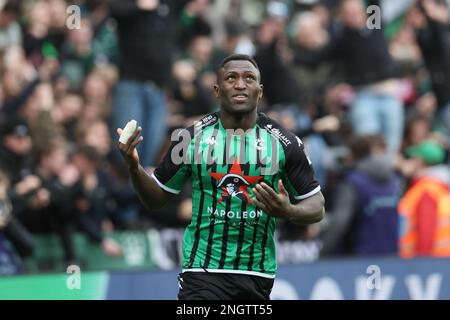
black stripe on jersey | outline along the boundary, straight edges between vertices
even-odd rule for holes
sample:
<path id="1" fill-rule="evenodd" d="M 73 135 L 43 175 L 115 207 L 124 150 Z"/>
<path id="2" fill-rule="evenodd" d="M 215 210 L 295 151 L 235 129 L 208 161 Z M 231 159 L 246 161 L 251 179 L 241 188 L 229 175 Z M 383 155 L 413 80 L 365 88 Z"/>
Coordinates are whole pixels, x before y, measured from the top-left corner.
<path id="1" fill-rule="evenodd" d="M 229 218 L 228 214 L 226 214 L 225 217 L 222 239 L 222 245 L 221 258 L 219 264 L 219 269 L 223 269 L 225 263 L 226 257 L 227 248 L 228 240 L 229 219 Z M 231 197 L 227 199 L 225 212 L 229 212 L 231 207 Z"/>
<path id="2" fill-rule="evenodd" d="M 271 216 L 268 216 L 268 218 L 266 222 L 264 230 L 264 234 L 261 245 L 262 250 L 262 254 L 260 264 L 260 272 L 264 273 L 265 271 L 264 265 L 266 246 L 267 246 L 268 234 L 268 227 L 271 220 Z"/>
<path id="3" fill-rule="evenodd" d="M 251 244 L 249 255 L 248 270 L 251 271 L 253 270 L 254 252 L 254 248 L 256 243 L 257 233 L 257 232 L 259 225 L 258 226 L 259 221 L 259 217 L 260 216 L 256 215 L 254 228 L 252 242 L 252 246 Z"/>
<path id="4" fill-rule="evenodd" d="M 245 224 L 246 220 L 247 219 L 242 216 L 241 215 L 240 226 L 237 247 L 236 256 L 234 264 L 234 269 L 239 269 L 239 265 L 240 261 L 242 248 L 244 240 L 245 232 Z M 246 163 L 246 164 L 241 165 L 241 168 L 244 175 L 249 175 L 250 167 L 250 165 Z M 245 163 L 245 154 L 246 148 L 248 148 L 247 144 L 247 140 L 244 135 L 244 143 L 240 142 L 243 147 L 242 154 L 244 155 L 244 159 L 241 160 Z M 247 210 L 247 202 L 243 201 L 241 205 L 241 213 Z"/>
<path id="5" fill-rule="evenodd" d="M 189 268 L 192 268 L 195 258 L 196 253 L 198 248 L 200 237 L 200 228 L 202 216 L 204 201 L 204 192 L 201 192 L 199 209 L 197 217 L 196 227 L 193 246 L 190 257 Z M 197 164 L 198 177 L 199 181 L 199 189 L 203 191 L 202 177 L 201 173 L 202 171 L 201 164 Z"/>
<path id="6" fill-rule="evenodd" d="M 224 219 L 224 223 L 222 239 L 222 245 L 221 258 L 219 264 L 219 269 L 223 269 L 224 263 L 225 263 L 227 248 L 228 236 L 229 222 L 229 218 L 228 214 L 226 214 Z M 229 152 L 224 152 L 223 157 L 223 163 L 226 164 L 226 168 L 227 168 L 226 172 L 229 172 L 230 167 L 231 166 L 226 163 L 229 163 L 227 157 L 227 153 Z M 232 139 L 227 136 L 226 135 L 225 144 L 225 151 L 229 150 L 231 144 L 231 140 Z M 226 205 L 225 212 L 229 212 L 229 211 L 231 207 L 231 197 L 226 200 Z"/>
<path id="7" fill-rule="evenodd" d="M 191 253 L 190 257 L 189 268 L 192 268 L 194 262 L 200 239 L 200 228 L 202 215 L 203 211 L 204 201 L 204 192 L 200 192 L 200 199 L 199 210 L 197 215 L 196 228 L 194 235 L 194 242 Z M 201 191 L 203 190 L 202 175 L 201 176 L 202 171 L 202 167 L 201 163 L 197 165 L 197 171 L 199 182 L 199 188 Z M 196 136 L 196 140 L 194 142 L 194 150 L 199 150 L 199 146 L 202 138 L 202 134 L 201 133 Z M 194 159 L 198 156 L 194 154 Z M 193 151 L 196 152 L 198 151 Z"/>
<path id="8" fill-rule="evenodd" d="M 245 230 L 245 218 L 241 217 L 240 224 L 237 247 L 236 256 L 234 264 L 234 269 L 239 269 L 239 265 L 240 261 L 242 248 L 244 240 Z M 241 213 L 247 210 L 247 203 L 243 201 L 241 207 Z"/>
<path id="9" fill-rule="evenodd" d="M 205 260 L 204 264 L 204 268 L 208 268 L 210 262 L 214 230 L 215 226 L 215 217 L 214 213 L 216 209 L 217 201 L 217 183 L 211 175 L 211 183 L 213 191 L 212 196 L 213 200 L 212 205 L 212 213 L 210 217 L 209 233 Z M 217 123 L 214 128 L 213 134 L 212 136 L 216 138 L 219 127 L 219 123 Z M 215 160 L 211 166 L 211 172 L 216 172 L 217 164 Z M 209 151 L 208 155 L 212 155 L 211 151 L 214 149 L 214 144 L 212 144 Z"/>
<path id="10" fill-rule="evenodd" d="M 255 220 L 254 229 L 252 243 L 250 249 L 249 255 L 248 270 L 252 272 L 253 267 L 254 255 L 254 249 L 256 242 L 257 232 L 259 225 L 259 217 L 257 214 Z M 255 169 L 257 170 L 259 166 L 258 164 L 260 163 L 259 156 L 260 158 L 260 153 L 257 149 L 256 156 L 256 162 Z M 256 130 L 256 140 L 257 142 L 260 137 L 260 129 L 257 125 Z"/>

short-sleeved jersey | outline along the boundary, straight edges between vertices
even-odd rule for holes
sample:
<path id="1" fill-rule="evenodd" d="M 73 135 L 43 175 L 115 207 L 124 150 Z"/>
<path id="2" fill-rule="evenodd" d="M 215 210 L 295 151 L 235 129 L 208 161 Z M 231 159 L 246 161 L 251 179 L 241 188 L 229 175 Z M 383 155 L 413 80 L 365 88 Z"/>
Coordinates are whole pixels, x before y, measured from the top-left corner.
<path id="1" fill-rule="evenodd" d="M 163 190 L 177 195 L 189 178 L 192 182 L 192 220 L 186 229 L 183 240 L 183 270 L 251 274 L 270 278 L 274 278 L 277 269 L 274 237 L 276 218 L 255 207 L 253 200 L 255 196 L 251 190 L 258 183 L 265 182 L 278 192 L 278 180 L 282 179 L 284 185 L 290 196 L 290 201 L 294 203 L 311 196 L 320 191 L 319 183 L 315 180 L 312 167 L 301 140 L 262 113 L 258 113 L 259 117 L 255 126 L 246 132 L 227 130 L 223 127 L 218 112 L 206 116 L 190 128 L 178 132 L 167 154 L 152 176 Z"/>

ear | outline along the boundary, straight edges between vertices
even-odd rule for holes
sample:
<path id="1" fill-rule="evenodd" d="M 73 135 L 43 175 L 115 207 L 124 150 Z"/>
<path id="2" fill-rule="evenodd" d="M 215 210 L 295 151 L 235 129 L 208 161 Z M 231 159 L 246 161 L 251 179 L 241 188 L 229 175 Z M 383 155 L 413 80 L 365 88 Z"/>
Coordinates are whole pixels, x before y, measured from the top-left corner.
<path id="1" fill-rule="evenodd" d="M 257 98 L 261 99 L 263 95 L 263 90 L 264 86 L 262 84 L 258 85 L 260 86 L 260 90 L 259 97 Z"/>
<path id="2" fill-rule="evenodd" d="M 219 98 L 219 87 L 216 83 L 213 88 L 214 88 L 214 91 L 216 98 Z"/>

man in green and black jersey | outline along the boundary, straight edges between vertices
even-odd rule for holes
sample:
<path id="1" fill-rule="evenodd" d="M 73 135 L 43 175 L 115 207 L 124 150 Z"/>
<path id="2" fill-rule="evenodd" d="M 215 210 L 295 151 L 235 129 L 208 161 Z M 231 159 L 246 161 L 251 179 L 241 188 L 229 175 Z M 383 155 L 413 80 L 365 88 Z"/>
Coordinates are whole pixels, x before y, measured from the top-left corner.
<path id="1" fill-rule="evenodd" d="M 143 204 L 150 208 L 161 207 L 182 189 L 184 183 L 190 179 L 193 189 L 192 221 L 187 227 L 183 240 L 183 269 L 179 279 L 179 299 L 269 299 L 277 267 L 274 237 L 275 225 L 278 217 L 300 224 L 309 224 L 319 222 L 324 216 L 324 199 L 301 140 L 262 113 L 257 111 L 258 100 L 262 97 L 263 87 L 260 81 L 260 74 L 256 61 L 245 55 L 232 55 L 224 59 L 218 71 L 218 80 L 214 90 L 221 104 L 220 111 L 206 116 L 189 128 L 176 131 L 172 136 L 172 144 L 164 159 L 150 176 L 140 164 L 136 146 L 143 139 L 139 135 L 141 127 L 134 133 L 125 145 L 119 142 L 119 148 L 128 166 L 133 186 Z M 123 130 L 117 129 L 119 136 Z"/>

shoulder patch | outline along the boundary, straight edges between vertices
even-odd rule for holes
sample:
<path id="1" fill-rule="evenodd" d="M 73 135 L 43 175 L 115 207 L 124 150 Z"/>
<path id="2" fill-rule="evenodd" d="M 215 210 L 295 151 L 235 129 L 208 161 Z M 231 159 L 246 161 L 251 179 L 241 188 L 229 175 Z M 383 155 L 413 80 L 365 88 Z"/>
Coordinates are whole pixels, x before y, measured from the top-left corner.
<path id="1" fill-rule="evenodd" d="M 214 113 L 207 115 L 198 121 L 195 122 L 194 127 L 195 130 L 200 130 L 218 121 L 218 115 L 217 113 Z"/>
<path id="2" fill-rule="evenodd" d="M 292 142 L 288 137 L 287 135 L 283 134 L 283 132 L 278 128 L 272 126 L 274 125 L 270 124 L 266 124 L 264 127 L 271 135 L 277 139 L 283 144 L 286 146 L 287 146 L 293 143 Z"/>
<path id="3" fill-rule="evenodd" d="M 299 146 L 300 148 L 303 144 L 302 140 L 297 136 L 295 136 Z"/>

